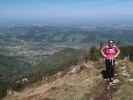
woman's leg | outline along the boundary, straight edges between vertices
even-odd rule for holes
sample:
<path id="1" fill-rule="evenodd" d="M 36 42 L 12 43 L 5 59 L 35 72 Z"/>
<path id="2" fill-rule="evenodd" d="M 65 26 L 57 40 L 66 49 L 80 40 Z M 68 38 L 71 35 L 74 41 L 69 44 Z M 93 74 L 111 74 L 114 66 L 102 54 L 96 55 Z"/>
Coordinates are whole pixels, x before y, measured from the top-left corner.
<path id="1" fill-rule="evenodd" d="M 114 78 L 115 70 L 115 60 L 112 61 L 111 70 L 111 77 Z"/>
<path id="2" fill-rule="evenodd" d="M 109 73 L 109 78 L 111 82 L 112 80 L 112 72 L 113 74 L 112 62 L 113 61 L 109 60 L 109 69 L 108 67 Z"/>
<path id="3" fill-rule="evenodd" d="M 110 64 L 109 60 L 105 60 L 106 66 L 106 70 L 107 78 L 110 79 L 111 78 L 110 73 Z"/>

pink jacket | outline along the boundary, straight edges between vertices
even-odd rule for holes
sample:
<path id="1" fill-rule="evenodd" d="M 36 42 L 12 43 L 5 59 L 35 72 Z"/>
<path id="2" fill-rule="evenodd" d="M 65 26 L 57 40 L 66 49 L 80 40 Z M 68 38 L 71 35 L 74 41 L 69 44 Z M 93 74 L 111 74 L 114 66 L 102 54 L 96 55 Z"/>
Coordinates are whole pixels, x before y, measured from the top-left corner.
<path id="1" fill-rule="evenodd" d="M 120 52 L 119 48 L 118 47 L 114 45 L 113 47 L 109 47 L 108 45 L 103 47 L 102 46 L 101 52 L 104 58 L 110 60 L 115 59 L 117 56 L 118 58 L 118 56 Z"/>

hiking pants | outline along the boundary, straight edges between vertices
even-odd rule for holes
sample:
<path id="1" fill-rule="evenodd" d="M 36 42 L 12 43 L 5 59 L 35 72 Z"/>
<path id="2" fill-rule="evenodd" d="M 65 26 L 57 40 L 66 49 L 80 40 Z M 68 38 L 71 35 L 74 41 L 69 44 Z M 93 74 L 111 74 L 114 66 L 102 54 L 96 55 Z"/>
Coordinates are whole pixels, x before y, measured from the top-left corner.
<path id="1" fill-rule="evenodd" d="M 111 81 L 111 78 L 115 77 L 114 76 L 114 70 L 115 64 L 115 60 L 110 60 L 106 59 L 105 61 L 106 67 L 107 79 L 108 77 Z"/>

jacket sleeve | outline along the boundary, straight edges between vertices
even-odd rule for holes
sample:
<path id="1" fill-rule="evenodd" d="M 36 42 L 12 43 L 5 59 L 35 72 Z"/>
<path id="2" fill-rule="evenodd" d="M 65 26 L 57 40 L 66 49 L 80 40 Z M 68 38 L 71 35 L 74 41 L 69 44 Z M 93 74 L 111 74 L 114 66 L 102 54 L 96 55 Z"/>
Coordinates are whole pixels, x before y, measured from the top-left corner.
<path id="1" fill-rule="evenodd" d="M 101 49 L 101 53 L 103 57 L 106 57 L 107 55 L 106 56 L 105 51 L 106 47 L 102 47 Z"/>

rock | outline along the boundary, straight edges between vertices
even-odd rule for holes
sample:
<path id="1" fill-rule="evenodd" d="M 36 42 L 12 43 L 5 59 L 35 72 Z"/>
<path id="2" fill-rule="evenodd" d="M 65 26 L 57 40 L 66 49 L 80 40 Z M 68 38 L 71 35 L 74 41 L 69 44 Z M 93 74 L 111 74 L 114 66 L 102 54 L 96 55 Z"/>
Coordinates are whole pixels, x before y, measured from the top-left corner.
<path id="1" fill-rule="evenodd" d="M 127 72 L 122 72 L 122 75 L 126 77 L 130 77 L 130 74 Z"/>
<path id="2" fill-rule="evenodd" d="M 77 65 L 73 67 L 72 68 L 68 73 L 69 74 L 74 74 L 79 72 L 81 68 L 81 66 L 79 65 Z"/>
<path id="3" fill-rule="evenodd" d="M 115 61 L 115 62 L 116 67 L 119 63 L 118 61 Z"/>
<path id="4" fill-rule="evenodd" d="M 123 66 L 119 68 L 121 68 L 121 70 L 126 70 L 126 68 L 127 67 Z"/>
<path id="5" fill-rule="evenodd" d="M 58 77 L 62 77 L 64 73 L 62 72 L 64 71 L 59 71 L 61 72 L 56 73 L 55 77 L 60 78 Z"/>
<path id="6" fill-rule="evenodd" d="M 113 81 L 113 85 L 114 84 L 121 82 L 117 79 L 114 79 Z"/>
<path id="7" fill-rule="evenodd" d="M 127 70 L 123 70 L 122 72 L 125 73 L 127 73 Z"/>
<path id="8" fill-rule="evenodd" d="M 29 81 L 28 78 L 24 78 L 23 77 L 22 82 L 24 82 L 24 83 Z"/>
<path id="9" fill-rule="evenodd" d="M 94 67 L 90 64 L 88 63 L 84 63 L 80 65 L 82 68 L 86 68 L 89 69 Z"/>
<path id="10" fill-rule="evenodd" d="M 9 95 L 13 95 L 14 93 L 14 91 L 12 90 L 7 90 L 7 94 Z"/>
<path id="11" fill-rule="evenodd" d="M 129 82 L 133 82 L 133 79 L 128 79 Z"/>

